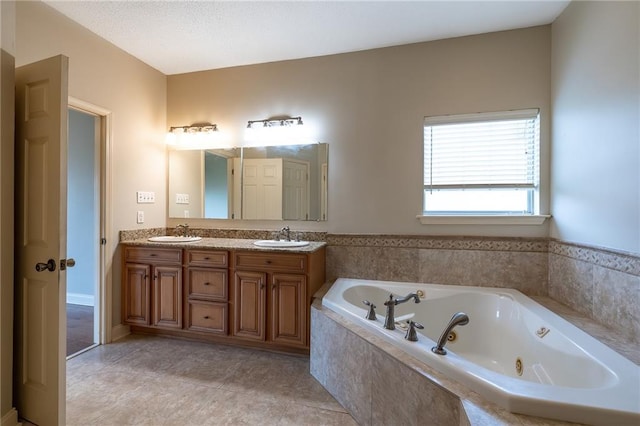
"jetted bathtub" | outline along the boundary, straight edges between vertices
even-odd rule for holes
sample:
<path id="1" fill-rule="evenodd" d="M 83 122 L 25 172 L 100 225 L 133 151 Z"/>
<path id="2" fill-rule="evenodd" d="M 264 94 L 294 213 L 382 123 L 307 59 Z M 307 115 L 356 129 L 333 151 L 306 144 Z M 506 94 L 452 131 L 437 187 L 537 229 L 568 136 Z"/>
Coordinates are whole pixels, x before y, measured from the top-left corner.
<path id="1" fill-rule="evenodd" d="M 335 282 L 322 301 L 324 306 L 365 326 L 427 365 L 468 387 L 484 397 L 511 412 L 596 425 L 640 425 L 640 367 L 516 290 L 507 289 L 362 280 L 341 278 Z M 455 312 L 465 312 L 470 320 L 467 325 L 454 328 L 453 340 L 445 343 L 446 355 L 434 354 L 431 349 Z M 418 291 L 423 295 L 418 305 L 412 300 L 395 306 L 396 330 L 388 330 L 383 327 L 386 311 L 384 303 L 392 293 L 396 299 Z M 408 319 L 422 324 L 425 329 L 417 330 L 419 341 L 413 342 L 404 339 Z M 364 299 L 378 306 L 376 320 L 366 320 L 368 307 L 363 304 Z"/>

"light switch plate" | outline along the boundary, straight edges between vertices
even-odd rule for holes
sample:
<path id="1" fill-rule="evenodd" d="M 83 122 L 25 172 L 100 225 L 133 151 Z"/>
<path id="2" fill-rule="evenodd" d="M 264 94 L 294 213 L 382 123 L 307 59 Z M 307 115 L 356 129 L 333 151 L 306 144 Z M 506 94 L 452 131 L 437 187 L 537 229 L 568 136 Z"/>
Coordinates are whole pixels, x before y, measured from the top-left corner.
<path id="1" fill-rule="evenodd" d="M 144 223 L 144 211 L 137 211 L 137 223 L 140 224 Z"/>
<path id="2" fill-rule="evenodd" d="M 188 204 L 190 203 L 189 194 L 179 193 L 177 193 L 176 196 L 176 204 Z"/>
<path id="3" fill-rule="evenodd" d="M 149 203 L 155 203 L 155 192 L 151 191 L 137 191 L 137 202 L 138 204 Z"/>

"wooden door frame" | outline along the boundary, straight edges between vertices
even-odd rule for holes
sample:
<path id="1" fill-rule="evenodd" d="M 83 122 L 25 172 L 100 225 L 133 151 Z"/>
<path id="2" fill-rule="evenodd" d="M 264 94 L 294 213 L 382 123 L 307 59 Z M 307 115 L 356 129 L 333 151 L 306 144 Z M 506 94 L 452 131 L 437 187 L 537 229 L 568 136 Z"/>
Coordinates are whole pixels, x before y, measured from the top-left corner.
<path id="1" fill-rule="evenodd" d="M 97 343 L 102 344 L 110 343 L 112 339 L 112 327 L 113 281 L 109 269 L 110 262 L 108 262 L 109 254 L 114 252 L 115 248 L 114 243 L 111 239 L 112 221 L 111 203 L 112 179 L 111 163 L 112 133 L 112 114 L 109 110 L 79 99 L 68 96 L 68 107 L 97 116 L 99 120 L 99 127 L 100 140 L 99 144 L 100 158 L 99 170 L 100 226 L 100 235 L 101 241 L 99 255 L 99 289 L 96 295 L 99 300 L 100 315 L 99 338 Z"/>

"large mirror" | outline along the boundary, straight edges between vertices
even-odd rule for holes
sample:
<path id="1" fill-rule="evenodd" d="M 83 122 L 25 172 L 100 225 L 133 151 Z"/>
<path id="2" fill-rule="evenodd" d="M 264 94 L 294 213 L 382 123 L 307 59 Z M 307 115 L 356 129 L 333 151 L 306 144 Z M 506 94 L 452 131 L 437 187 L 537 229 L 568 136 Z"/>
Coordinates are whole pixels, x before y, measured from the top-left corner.
<path id="1" fill-rule="evenodd" d="M 301 145 L 198 150 L 170 150 L 169 155 L 169 183 L 168 188 L 169 218 L 198 218 L 264 220 L 299 220 L 322 221 L 327 219 L 327 190 L 328 144 L 308 144 Z"/>

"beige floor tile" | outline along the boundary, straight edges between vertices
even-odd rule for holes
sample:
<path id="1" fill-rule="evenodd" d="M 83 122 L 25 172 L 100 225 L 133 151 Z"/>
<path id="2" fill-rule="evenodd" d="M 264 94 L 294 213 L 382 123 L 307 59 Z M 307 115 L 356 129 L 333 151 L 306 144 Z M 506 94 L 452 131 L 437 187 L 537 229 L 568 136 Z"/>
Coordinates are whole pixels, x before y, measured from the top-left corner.
<path id="1" fill-rule="evenodd" d="M 286 408 L 284 413 L 278 425 L 283 426 L 357 426 L 357 424 L 350 415 L 344 412 L 340 412 L 328 410 L 296 404 L 289 404 Z"/>
<path id="2" fill-rule="evenodd" d="M 168 426 L 199 425 L 353 425 L 353 420 L 309 373 L 309 361 L 307 357 L 293 356 L 235 347 L 155 337 L 129 336 L 114 344 L 101 346 L 67 361 L 67 424 L 71 426 L 79 425 L 164 425 Z"/>

